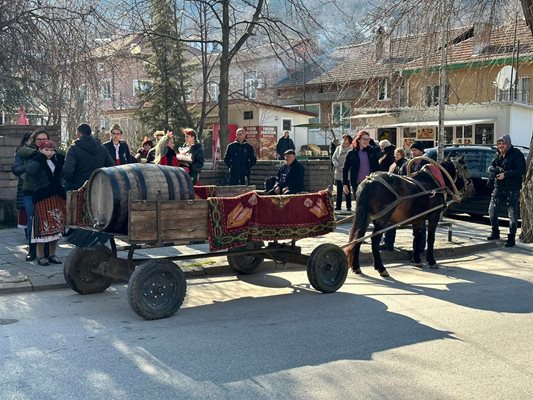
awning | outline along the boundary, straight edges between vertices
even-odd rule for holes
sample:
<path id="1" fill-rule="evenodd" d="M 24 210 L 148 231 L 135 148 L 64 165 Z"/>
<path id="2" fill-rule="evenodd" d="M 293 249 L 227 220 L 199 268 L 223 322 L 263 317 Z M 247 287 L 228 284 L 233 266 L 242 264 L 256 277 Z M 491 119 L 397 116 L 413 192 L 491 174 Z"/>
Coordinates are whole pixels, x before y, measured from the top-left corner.
<path id="1" fill-rule="evenodd" d="M 398 114 L 394 112 L 388 112 L 384 113 L 374 113 L 364 114 L 360 114 L 353 116 L 350 117 L 350 119 L 354 119 L 371 118 L 377 118 L 386 116 L 390 116 L 396 114 Z"/>
<path id="2" fill-rule="evenodd" d="M 453 126 L 465 126 L 481 124 L 487 123 L 491 123 L 495 122 L 495 119 L 467 119 L 463 120 L 444 120 L 444 127 Z M 438 119 L 433 121 L 422 121 L 404 122 L 382 126 L 383 128 L 406 127 L 438 127 L 439 123 Z"/>
<path id="3" fill-rule="evenodd" d="M 293 126 L 294 128 L 298 127 L 298 128 L 319 129 L 325 129 L 334 128 L 342 126 L 342 124 L 338 123 L 334 123 L 330 124 L 326 123 L 305 123 L 303 124 L 298 124 Z"/>

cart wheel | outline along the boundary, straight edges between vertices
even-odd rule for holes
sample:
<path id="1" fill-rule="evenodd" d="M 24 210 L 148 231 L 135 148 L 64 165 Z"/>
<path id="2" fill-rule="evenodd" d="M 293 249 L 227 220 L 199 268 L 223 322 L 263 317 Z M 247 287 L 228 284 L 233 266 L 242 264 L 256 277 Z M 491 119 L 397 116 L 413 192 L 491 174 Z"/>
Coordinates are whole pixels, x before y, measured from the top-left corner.
<path id="1" fill-rule="evenodd" d="M 151 320 L 166 318 L 172 316 L 180 307 L 184 300 L 187 285 L 184 273 L 176 264 L 169 260 L 152 260 L 143 263 L 136 268 L 129 280 L 127 291 L 129 304 L 133 311 L 144 319 Z"/>
<path id="2" fill-rule="evenodd" d="M 227 258 L 230 267 L 235 271 L 239 273 L 246 274 L 251 274 L 262 264 L 264 260 L 264 256 L 260 254 L 253 254 L 249 255 L 228 255 Z M 251 250 L 260 248 L 264 246 L 264 243 L 261 241 L 250 241 L 244 246 L 237 248 L 239 250 L 249 249 Z"/>
<path id="3" fill-rule="evenodd" d="M 320 245 L 314 249 L 309 258 L 307 266 L 307 273 L 309 281 L 314 288 L 319 291 L 325 293 L 331 293 L 337 291 L 345 282 L 348 272 L 348 264 L 346 256 L 343 250 L 339 247 L 333 244 L 326 243 Z"/>
<path id="4" fill-rule="evenodd" d="M 113 280 L 98 274 L 92 272 L 92 269 L 96 267 L 101 263 L 113 257 L 112 251 L 108 248 L 104 246 L 96 246 L 89 248 L 83 248 L 77 247 L 71 251 L 65 262 L 63 271 L 65 280 L 67 284 L 71 289 L 80 294 L 91 294 L 103 292 L 110 286 Z"/>

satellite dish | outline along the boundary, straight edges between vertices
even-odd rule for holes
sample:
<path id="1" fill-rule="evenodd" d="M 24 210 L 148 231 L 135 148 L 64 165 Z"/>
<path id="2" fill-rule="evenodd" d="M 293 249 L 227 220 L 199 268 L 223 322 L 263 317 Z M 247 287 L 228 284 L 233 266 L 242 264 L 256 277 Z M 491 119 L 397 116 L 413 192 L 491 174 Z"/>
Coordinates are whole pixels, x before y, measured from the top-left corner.
<path id="1" fill-rule="evenodd" d="M 507 65 L 502 68 L 497 75 L 495 82 L 498 89 L 503 90 L 509 90 L 515 82 L 517 77 L 516 70 L 511 66 Z"/>

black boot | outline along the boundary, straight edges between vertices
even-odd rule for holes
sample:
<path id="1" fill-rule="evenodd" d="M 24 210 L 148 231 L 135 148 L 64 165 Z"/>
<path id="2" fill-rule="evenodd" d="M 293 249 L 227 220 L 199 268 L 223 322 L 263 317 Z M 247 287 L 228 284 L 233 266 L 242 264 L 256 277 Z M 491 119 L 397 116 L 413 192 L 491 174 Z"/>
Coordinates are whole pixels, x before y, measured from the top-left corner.
<path id="1" fill-rule="evenodd" d="M 30 243 L 29 246 L 29 250 L 25 260 L 29 262 L 33 261 L 36 257 L 36 244 L 34 243 Z"/>
<path id="2" fill-rule="evenodd" d="M 487 237 L 487 240 L 492 241 L 490 240 L 495 240 L 500 239 L 500 231 L 496 228 L 492 228 L 492 232 L 490 236 Z"/>
<path id="3" fill-rule="evenodd" d="M 515 235 L 513 234 L 509 234 L 507 238 L 507 240 L 504 245 L 504 247 L 514 247 L 516 243 L 515 242 Z"/>

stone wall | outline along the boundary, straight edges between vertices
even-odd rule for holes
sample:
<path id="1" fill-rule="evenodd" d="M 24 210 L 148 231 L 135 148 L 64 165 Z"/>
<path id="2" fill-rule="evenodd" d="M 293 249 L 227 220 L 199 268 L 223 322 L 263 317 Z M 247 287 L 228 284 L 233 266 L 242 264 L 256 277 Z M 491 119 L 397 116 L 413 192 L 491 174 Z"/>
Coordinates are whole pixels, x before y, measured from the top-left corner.
<path id="1" fill-rule="evenodd" d="M 59 126 L 55 126 L 17 125 L 0 125 L 0 225 L 12 226 L 16 223 L 15 214 L 15 208 L 16 192 L 18 179 L 11 171 L 14 161 L 14 157 L 15 151 L 21 140 L 25 132 L 32 131 L 41 127 L 46 129 L 51 136 L 54 142 L 59 143 L 60 134 L 60 130 Z"/>
<path id="2" fill-rule="evenodd" d="M 305 169 L 304 186 L 304 190 L 310 192 L 315 192 L 326 188 L 333 183 L 333 174 L 330 160 L 302 160 L 301 162 Z M 275 176 L 283 161 L 267 161 L 259 160 L 251 172 L 250 179 L 250 185 L 256 185 L 257 189 L 262 189 L 266 178 L 270 176 Z M 219 185 L 226 185 L 228 178 L 228 169 L 223 162 L 218 162 L 216 171 L 210 170 L 206 170 L 202 171 L 200 179 L 201 184 L 206 185 L 214 184 Z"/>

